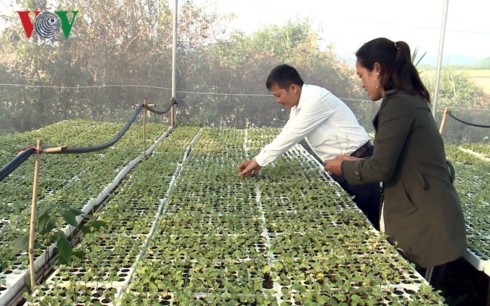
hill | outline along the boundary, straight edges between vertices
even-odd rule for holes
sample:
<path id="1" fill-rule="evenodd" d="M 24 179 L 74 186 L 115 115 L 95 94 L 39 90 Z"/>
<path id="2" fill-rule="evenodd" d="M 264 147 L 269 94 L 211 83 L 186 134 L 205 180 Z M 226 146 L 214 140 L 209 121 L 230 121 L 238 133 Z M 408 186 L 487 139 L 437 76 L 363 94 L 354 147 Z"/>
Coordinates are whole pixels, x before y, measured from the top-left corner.
<path id="1" fill-rule="evenodd" d="M 474 66 L 475 69 L 490 69 L 490 57 L 488 57 L 484 59 L 477 62 Z"/>
<path id="2" fill-rule="evenodd" d="M 455 68 L 468 69 L 468 68 L 475 69 L 490 69 L 490 57 L 483 59 L 478 59 L 471 57 L 463 55 L 448 55 L 444 56 L 442 64 L 445 66 L 450 66 Z M 430 67 L 435 68 L 437 65 L 437 56 L 425 56 L 420 63 L 423 67 Z"/>

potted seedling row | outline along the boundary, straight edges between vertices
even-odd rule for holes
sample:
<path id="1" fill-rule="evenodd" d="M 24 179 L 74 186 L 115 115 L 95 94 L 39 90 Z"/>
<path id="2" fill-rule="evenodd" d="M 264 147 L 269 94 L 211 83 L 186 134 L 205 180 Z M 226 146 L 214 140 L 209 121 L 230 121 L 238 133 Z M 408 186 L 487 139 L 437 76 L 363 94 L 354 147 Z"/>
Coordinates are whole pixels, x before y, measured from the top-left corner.
<path id="1" fill-rule="evenodd" d="M 35 295 L 28 296 L 30 304 L 69 301 L 73 304 L 130 305 L 174 304 L 185 305 L 342 305 L 393 305 L 442 304 L 442 300 L 382 236 L 376 234 L 345 192 L 323 173 L 317 162 L 300 147 L 296 147 L 263 169 L 257 177 L 241 181 L 235 171 L 239 160 L 251 158 L 278 133 L 278 129 L 249 129 L 245 130 L 185 127 L 173 130 L 168 139 L 155 149 L 154 153 L 139 164 L 107 199 L 104 208 L 95 216 L 109 225 L 82 240 L 76 249 L 87 251 L 85 256 L 69 265 L 62 265 Z"/>

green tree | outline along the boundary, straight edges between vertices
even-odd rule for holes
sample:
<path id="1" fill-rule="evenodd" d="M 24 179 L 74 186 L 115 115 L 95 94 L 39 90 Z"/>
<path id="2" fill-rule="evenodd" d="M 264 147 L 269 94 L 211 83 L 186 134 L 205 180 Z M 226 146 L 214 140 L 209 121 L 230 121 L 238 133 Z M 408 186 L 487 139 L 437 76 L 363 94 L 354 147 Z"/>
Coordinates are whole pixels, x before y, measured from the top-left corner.
<path id="1" fill-rule="evenodd" d="M 4 98 L 0 105 L 8 111 L 18 130 L 30 129 L 64 119 L 88 117 L 109 120 L 126 119 L 131 106 L 145 97 L 158 105 L 167 106 L 170 101 L 172 45 L 172 9 L 166 1 L 161 0 L 157 2 L 121 0 L 114 2 L 87 1 L 74 4 L 67 0 L 59 0 L 40 7 L 33 1 L 22 3 L 26 9 L 73 10 L 79 11 L 68 39 L 60 34 L 49 40 L 39 38 L 34 32 L 31 39 L 26 38 L 17 16 L 12 8 L 11 25 L 0 36 L 2 58 L 11 59 L 3 62 L 12 82 L 29 85 L 33 87 L 1 87 Z M 291 21 L 282 26 L 268 26 L 250 35 L 229 31 L 225 24 L 229 17 L 208 12 L 191 1 L 185 1 L 179 9 L 177 60 L 177 86 L 178 114 L 180 122 L 243 127 L 253 125 L 282 125 L 288 114 L 269 95 L 264 84 L 266 76 L 275 65 L 286 62 L 298 68 L 307 82 L 324 86 L 340 97 L 350 97 L 358 92 L 358 87 L 353 85 L 353 71 L 351 67 L 338 60 L 332 47 L 320 48 L 316 32 L 308 20 Z"/>
<path id="2" fill-rule="evenodd" d="M 336 59 L 334 50 L 331 46 L 323 50 L 319 46 L 316 32 L 308 20 L 297 20 L 288 22 L 283 26 L 271 25 L 249 35 L 239 32 L 235 32 L 229 36 L 203 48 L 201 53 L 197 54 L 194 63 L 196 68 L 191 78 L 196 87 L 208 92 L 216 93 L 216 95 L 188 95 L 185 99 L 185 109 L 190 111 L 183 114 L 186 122 L 198 122 L 217 125 L 223 124 L 240 127 L 270 125 L 279 126 L 283 124 L 288 115 L 272 98 L 265 87 L 265 79 L 272 68 L 281 63 L 287 63 L 296 67 L 307 82 L 329 88 L 333 92 L 338 95 L 349 96 L 358 89 L 353 85 L 353 70 L 347 64 Z M 217 95 L 220 93 L 233 93 L 233 95 Z"/>

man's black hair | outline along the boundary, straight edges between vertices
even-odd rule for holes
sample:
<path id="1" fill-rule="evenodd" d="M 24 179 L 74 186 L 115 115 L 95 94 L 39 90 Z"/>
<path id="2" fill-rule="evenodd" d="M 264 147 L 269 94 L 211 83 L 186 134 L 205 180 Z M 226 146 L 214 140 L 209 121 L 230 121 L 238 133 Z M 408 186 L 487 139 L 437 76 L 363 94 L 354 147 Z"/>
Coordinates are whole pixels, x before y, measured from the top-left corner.
<path id="1" fill-rule="evenodd" d="M 295 68 L 286 64 L 282 64 L 275 67 L 270 73 L 266 81 L 266 86 L 269 91 L 275 83 L 279 88 L 284 89 L 288 88 L 289 84 L 295 84 L 301 87 L 303 86 L 304 82 Z"/>

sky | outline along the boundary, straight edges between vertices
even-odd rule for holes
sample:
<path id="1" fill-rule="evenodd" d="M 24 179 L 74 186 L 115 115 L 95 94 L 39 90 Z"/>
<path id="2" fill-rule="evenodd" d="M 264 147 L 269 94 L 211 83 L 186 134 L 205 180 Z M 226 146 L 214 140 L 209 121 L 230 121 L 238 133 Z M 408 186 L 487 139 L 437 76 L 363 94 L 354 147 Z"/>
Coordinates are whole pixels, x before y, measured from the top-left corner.
<path id="1" fill-rule="evenodd" d="M 441 31 L 445 5 L 447 4 L 447 19 L 443 53 L 446 61 L 455 55 L 471 57 L 477 60 L 490 57 L 490 1 L 484 0 L 334 0 L 192 0 L 195 4 L 225 14 L 235 14 L 237 18 L 228 25 L 249 34 L 269 24 L 282 25 L 288 20 L 309 18 L 318 32 L 322 44 L 329 45 L 333 44 L 338 55 L 344 57 L 353 57 L 356 50 L 364 43 L 374 38 L 383 36 L 395 41 L 404 40 L 413 49 L 417 48 L 420 54 L 426 53 L 426 57 L 438 58 L 441 39 Z M 0 13 L 5 13 L 9 4 L 16 3 L 12 0 L 1 0 Z M 189 0 L 177 0 L 180 6 Z M 172 5 L 176 0 L 167 0 Z"/>
<path id="2" fill-rule="evenodd" d="M 323 44 L 333 44 L 338 55 L 351 57 L 362 44 L 376 37 L 386 37 L 395 41 L 403 40 L 409 44 L 412 50 L 418 49 L 419 54 L 426 53 L 427 57 L 437 58 L 439 53 L 444 9 L 447 3 L 446 28 L 443 42 L 445 62 L 453 56 L 462 55 L 477 59 L 490 58 L 490 1 L 485 0 L 342 0 L 231 0 L 194 0 L 195 3 L 204 3 L 208 7 L 224 13 L 235 13 L 237 18 L 230 26 L 250 33 L 266 25 L 274 24 L 283 25 L 287 20 L 299 18 L 309 18 L 318 30 Z"/>

